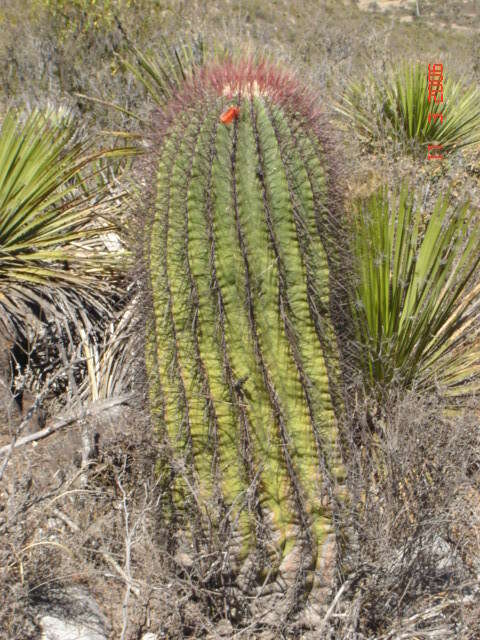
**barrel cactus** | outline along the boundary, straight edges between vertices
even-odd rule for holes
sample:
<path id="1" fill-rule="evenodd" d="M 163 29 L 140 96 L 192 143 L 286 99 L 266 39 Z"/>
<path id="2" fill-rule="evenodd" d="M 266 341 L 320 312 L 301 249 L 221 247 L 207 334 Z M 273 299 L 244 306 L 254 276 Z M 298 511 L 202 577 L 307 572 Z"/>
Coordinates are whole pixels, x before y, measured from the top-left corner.
<path id="1" fill-rule="evenodd" d="M 337 321 L 342 315 L 337 296 L 343 234 L 336 173 L 333 167 L 329 130 L 316 98 L 291 75 L 265 63 L 231 61 L 202 69 L 178 91 L 167 106 L 156 114 L 152 214 L 144 245 L 153 312 L 148 324 L 146 354 L 152 420 L 162 441 L 167 443 L 168 456 L 159 466 L 169 477 L 171 496 L 167 516 L 184 530 L 190 529 L 192 546 L 201 544 L 203 530 L 212 535 L 229 525 L 231 547 L 226 551 L 244 584 L 254 587 L 293 569 L 294 582 L 307 592 L 321 561 L 321 546 L 332 531 L 333 483 L 342 473 L 338 423 L 342 408 Z"/>

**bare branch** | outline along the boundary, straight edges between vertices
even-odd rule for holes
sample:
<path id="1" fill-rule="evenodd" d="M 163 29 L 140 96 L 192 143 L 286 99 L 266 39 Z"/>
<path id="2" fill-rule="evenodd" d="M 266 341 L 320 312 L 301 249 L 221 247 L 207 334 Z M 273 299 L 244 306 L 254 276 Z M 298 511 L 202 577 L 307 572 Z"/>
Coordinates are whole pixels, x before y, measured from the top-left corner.
<path id="1" fill-rule="evenodd" d="M 59 417 L 53 421 L 50 425 L 41 430 L 18 439 L 14 438 L 11 443 L 0 448 L 0 454 L 7 454 L 8 457 L 13 449 L 44 438 L 61 429 L 74 423 L 99 414 L 121 404 L 125 404 L 132 399 L 133 394 L 126 394 L 121 396 L 95 401 L 80 411 L 71 416 Z M 3 473 L 3 466 L 0 475 L 0 481 Z"/>

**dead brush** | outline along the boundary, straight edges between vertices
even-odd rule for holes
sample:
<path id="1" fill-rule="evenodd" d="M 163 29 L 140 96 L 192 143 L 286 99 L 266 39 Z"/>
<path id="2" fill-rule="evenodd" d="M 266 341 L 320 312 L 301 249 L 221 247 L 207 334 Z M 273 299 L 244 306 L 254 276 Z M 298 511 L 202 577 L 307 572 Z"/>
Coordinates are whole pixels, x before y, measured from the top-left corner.
<path id="1" fill-rule="evenodd" d="M 336 607 L 336 637 L 389 639 L 410 638 L 475 638 L 480 631 L 480 618 L 474 604 L 478 596 L 478 574 L 480 567 L 480 520 L 479 493 L 480 435 L 478 431 L 478 409 L 472 408 L 454 416 L 447 416 L 438 398 L 426 398 L 411 392 L 402 397 L 392 393 L 384 402 L 381 416 L 367 418 L 368 412 L 357 407 L 356 430 L 352 434 L 351 457 L 348 470 L 350 537 L 345 556 L 344 577 L 351 580 L 343 605 Z"/>

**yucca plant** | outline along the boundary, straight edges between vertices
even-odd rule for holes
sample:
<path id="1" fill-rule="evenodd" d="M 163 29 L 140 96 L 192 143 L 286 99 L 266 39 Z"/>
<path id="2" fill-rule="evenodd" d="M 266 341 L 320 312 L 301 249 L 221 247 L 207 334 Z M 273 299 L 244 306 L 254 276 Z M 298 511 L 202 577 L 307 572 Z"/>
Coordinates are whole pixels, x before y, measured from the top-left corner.
<path id="1" fill-rule="evenodd" d="M 172 98 L 186 80 L 191 78 L 204 63 L 206 58 L 206 48 L 202 37 L 188 43 L 184 43 L 172 48 L 164 41 L 156 46 L 155 52 L 144 53 L 131 44 L 130 49 L 133 59 L 133 63 L 126 59 L 120 58 L 125 68 L 129 70 L 140 84 L 142 84 L 147 93 L 153 100 L 157 106 L 162 106 Z"/>
<path id="2" fill-rule="evenodd" d="M 88 308 L 100 311 L 113 282 L 106 277 L 121 268 L 120 255 L 106 249 L 106 237 L 116 226 L 113 213 L 120 199 L 111 194 L 101 180 L 92 182 L 90 178 L 96 173 L 99 159 L 127 155 L 128 149 L 94 149 L 90 139 L 77 140 L 77 131 L 72 121 L 62 112 L 48 109 L 44 111 L 37 110 L 26 116 L 9 111 L 2 122 L 0 132 L 0 323 L 3 331 L 12 334 L 14 339 L 24 337 L 33 317 L 42 320 L 55 318 L 78 320 Z"/>
<path id="3" fill-rule="evenodd" d="M 333 320 L 339 312 L 338 279 L 344 234 L 331 148 L 331 133 L 316 99 L 290 75 L 264 63 L 229 61 L 199 70 L 154 117 L 152 148 L 157 167 L 152 177 L 153 212 L 144 250 L 154 315 L 148 319 L 147 366 L 149 374 L 152 419 L 170 454 L 160 467 L 167 476 L 173 472 L 171 518 L 180 518 L 198 549 L 208 530 L 216 536 L 229 525 L 234 535 L 224 552 L 238 561 L 248 558 L 241 571 L 250 587 L 285 570 L 292 552 L 299 555 L 292 584 L 312 583 L 312 571 L 322 563 L 319 548 L 331 530 L 332 473 L 342 476 L 336 417 L 342 412 L 339 353 Z"/>
<path id="4" fill-rule="evenodd" d="M 179 90 L 183 83 L 194 76 L 197 69 L 202 66 L 206 58 L 206 49 L 203 39 L 199 38 L 187 43 L 182 43 L 175 47 L 170 47 L 164 40 L 156 46 L 155 51 L 140 51 L 129 39 L 121 28 L 128 45 L 129 60 L 115 53 L 122 67 L 130 72 L 149 97 L 157 107 L 163 107 Z M 110 107 L 127 117 L 148 126 L 148 121 L 138 112 L 129 110 L 116 103 L 82 94 L 76 93 L 78 97 Z M 143 138 L 142 133 L 134 133 L 130 131 L 124 130 L 111 133 L 127 138 Z"/>
<path id="5" fill-rule="evenodd" d="M 383 76 L 369 74 L 363 81 L 352 83 L 345 92 L 342 102 L 336 108 L 355 128 L 356 133 L 364 140 L 370 142 L 391 139 L 407 151 L 418 153 L 426 153 L 428 144 L 441 144 L 445 153 L 480 141 L 480 92 L 473 86 L 468 87 L 462 82 L 446 74 L 443 83 L 443 102 L 436 104 L 433 97 L 429 103 L 428 72 L 428 64 L 404 62 L 397 66 L 388 68 Z M 442 119 L 433 117 L 434 113 L 441 115 Z"/>
<path id="6" fill-rule="evenodd" d="M 449 196 L 439 198 L 430 214 L 425 217 L 420 207 L 415 205 L 414 196 L 405 183 L 395 196 L 390 197 L 385 187 L 358 204 L 354 224 L 354 243 L 356 283 L 352 298 L 352 307 L 358 350 L 358 365 L 366 385 L 372 390 L 385 390 L 393 384 L 405 389 L 415 386 L 418 391 L 439 392 L 450 400 L 471 394 L 480 388 L 480 345 L 479 338 L 480 288 L 475 279 L 480 256 L 480 230 L 476 221 L 476 212 L 466 203 L 458 207 L 449 206 Z"/>

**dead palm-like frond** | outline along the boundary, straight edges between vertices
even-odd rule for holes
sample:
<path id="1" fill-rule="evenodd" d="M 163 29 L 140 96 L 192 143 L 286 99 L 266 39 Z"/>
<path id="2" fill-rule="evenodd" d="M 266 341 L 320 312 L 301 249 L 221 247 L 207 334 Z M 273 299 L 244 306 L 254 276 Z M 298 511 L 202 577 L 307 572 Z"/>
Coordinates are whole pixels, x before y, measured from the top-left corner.
<path id="1" fill-rule="evenodd" d="M 139 303 L 137 294 L 112 319 L 104 334 L 102 345 L 95 341 L 93 336 L 82 335 L 82 350 L 87 362 L 87 375 L 79 390 L 81 398 L 102 399 L 130 391 L 132 386 L 132 367 L 135 367 L 135 359 L 138 354 L 138 319 L 136 315 Z"/>

